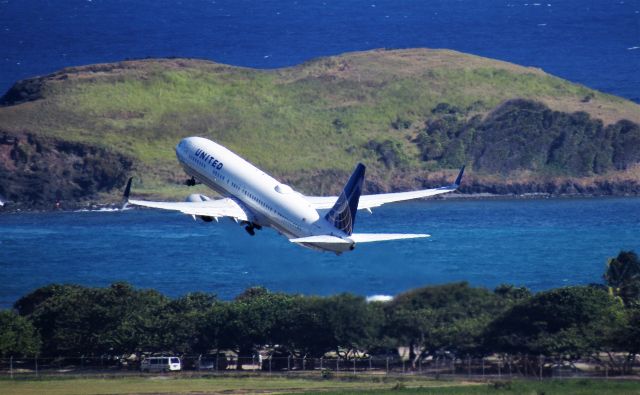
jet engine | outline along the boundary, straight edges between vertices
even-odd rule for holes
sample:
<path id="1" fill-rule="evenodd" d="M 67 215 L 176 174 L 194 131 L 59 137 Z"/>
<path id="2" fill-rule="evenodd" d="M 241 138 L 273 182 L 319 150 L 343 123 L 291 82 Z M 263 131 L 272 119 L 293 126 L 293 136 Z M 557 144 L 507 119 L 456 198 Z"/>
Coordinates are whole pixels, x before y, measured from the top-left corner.
<path id="1" fill-rule="evenodd" d="M 211 200 L 210 198 L 204 195 L 198 194 L 191 194 L 186 198 L 186 202 L 196 202 L 207 201 Z M 211 222 L 215 219 L 214 218 L 210 216 L 198 216 L 199 218 L 205 222 Z"/>

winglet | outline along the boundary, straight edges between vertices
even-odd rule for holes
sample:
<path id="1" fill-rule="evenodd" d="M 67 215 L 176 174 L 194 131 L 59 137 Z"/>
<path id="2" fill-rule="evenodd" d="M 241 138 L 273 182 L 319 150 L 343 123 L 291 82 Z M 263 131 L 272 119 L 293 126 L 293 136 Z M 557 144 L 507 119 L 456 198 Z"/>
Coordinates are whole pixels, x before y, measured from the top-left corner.
<path id="1" fill-rule="evenodd" d="M 460 186 L 463 175 L 465 169 L 465 165 L 463 165 L 454 183 L 454 184 L 456 187 Z"/>
<path id="2" fill-rule="evenodd" d="M 132 182 L 133 177 L 130 177 L 128 180 L 123 196 L 122 205 L 122 209 L 125 209 L 129 200 L 129 198 Z"/>

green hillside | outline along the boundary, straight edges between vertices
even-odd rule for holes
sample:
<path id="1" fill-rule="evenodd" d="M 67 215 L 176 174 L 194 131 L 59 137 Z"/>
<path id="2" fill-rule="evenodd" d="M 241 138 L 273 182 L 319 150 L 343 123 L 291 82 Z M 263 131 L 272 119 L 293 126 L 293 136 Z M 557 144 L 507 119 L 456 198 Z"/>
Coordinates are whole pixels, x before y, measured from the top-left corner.
<path id="1" fill-rule="evenodd" d="M 638 193 L 640 154 L 629 147 L 640 147 L 640 105 L 569 82 L 535 69 L 446 50 L 409 50 L 360 52 L 314 60 L 292 68 L 261 70 L 233 67 L 201 60 L 181 59 L 142 60 L 68 68 L 48 76 L 20 81 L 0 101 L 0 179 L 4 174 L 10 182 L 0 185 L 0 193 L 16 201 L 27 194 L 30 200 L 53 200 L 54 193 L 65 199 L 80 200 L 108 192 L 113 198 L 130 173 L 139 176 L 136 192 L 175 197 L 188 193 L 178 184 L 185 178 L 174 157 L 174 147 L 180 138 L 199 134 L 221 143 L 263 169 L 309 193 L 336 192 L 358 160 L 368 165 L 368 190 L 396 190 L 441 182 L 451 177 L 462 162 L 470 165 L 468 192 L 563 192 L 562 185 L 568 183 L 579 192 L 600 191 L 599 181 L 612 180 Z M 514 175 L 525 176 L 523 183 L 537 187 L 510 187 Z M 530 142 L 539 150 L 530 159 L 522 153 L 531 151 Z M 523 113 L 546 113 L 542 120 Z M 603 193 L 621 193 L 620 188 L 614 188 Z M 521 142 L 513 142 L 514 135 L 520 136 Z M 48 185 L 38 191 L 38 182 Z"/>

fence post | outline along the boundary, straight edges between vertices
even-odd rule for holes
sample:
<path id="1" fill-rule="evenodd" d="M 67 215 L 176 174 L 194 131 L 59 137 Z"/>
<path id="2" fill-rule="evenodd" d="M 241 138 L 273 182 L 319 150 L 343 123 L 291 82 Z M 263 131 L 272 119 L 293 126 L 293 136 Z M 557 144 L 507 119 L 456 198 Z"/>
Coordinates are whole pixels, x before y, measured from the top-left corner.
<path id="1" fill-rule="evenodd" d="M 10 359 L 10 376 L 13 380 L 13 356 L 11 356 Z"/>
<path id="2" fill-rule="evenodd" d="M 369 361 L 369 370 L 372 370 L 372 356 L 370 356 Z"/>
<path id="3" fill-rule="evenodd" d="M 472 377 L 471 376 L 471 358 L 469 354 L 467 360 L 468 374 L 468 378 Z"/>
<path id="4" fill-rule="evenodd" d="M 339 357 L 340 359 L 339 354 L 336 359 L 336 373 L 339 372 Z"/>
<path id="5" fill-rule="evenodd" d="M 419 368 L 419 373 L 422 374 L 422 358 L 419 358 L 418 362 Z"/>
<path id="6" fill-rule="evenodd" d="M 291 369 L 290 364 L 291 357 L 290 354 L 287 358 L 287 374 L 289 374 Z"/>
<path id="7" fill-rule="evenodd" d="M 84 357 L 83 354 L 80 358 L 81 364 L 81 368 L 83 371 L 84 367 Z"/>
<path id="8" fill-rule="evenodd" d="M 501 378 L 501 374 L 502 360 L 502 356 L 498 361 L 498 375 L 499 379 Z"/>
<path id="9" fill-rule="evenodd" d="M 482 356 L 482 361 L 481 359 L 482 367 L 482 377 L 484 381 L 485 378 L 485 358 L 486 357 Z"/>
<path id="10" fill-rule="evenodd" d="M 356 373 L 356 359 L 354 355 L 353 362 L 353 372 L 355 376 Z"/>
<path id="11" fill-rule="evenodd" d="M 322 372 L 323 368 L 323 357 L 321 357 L 320 360 L 320 369 Z"/>
<path id="12" fill-rule="evenodd" d="M 104 368 L 103 363 L 103 355 L 101 355 L 100 358 L 100 364 L 101 370 Z"/>
<path id="13" fill-rule="evenodd" d="M 38 360 L 36 355 L 35 360 L 35 365 L 36 377 L 38 377 Z"/>
<path id="14" fill-rule="evenodd" d="M 256 354 L 252 355 L 252 366 L 255 373 L 255 355 Z"/>
<path id="15" fill-rule="evenodd" d="M 509 354 L 508 359 L 509 373 L 509 377 L 512 378 L 512 370 L 511 361 L 511 357 Z"/>
<path id="16" fill-rule="evenodd" d="M 386 357 L 386 374 L 390 373 L 389 372 L 389 357 Z"/>
<path id="17" fill-rule="evenodd" d="M 402 372 L 404 375 L 405 371 L 405 361 L 406 360 L 402 359 Z"/>
<path id="18" fill-rule="evenodd" d="M 543 361 L 543 356 L 541 353 L 539 360 L 539 379 L 542 380 L 543 374 L 543 367 L 544 359 Z"/>
<path id="19" fill-rule="evenodd" d="M 271 376 L 272 372 L 272 360 L 273 356 L 271 354 L 269 357 L 269 373 Z"/>

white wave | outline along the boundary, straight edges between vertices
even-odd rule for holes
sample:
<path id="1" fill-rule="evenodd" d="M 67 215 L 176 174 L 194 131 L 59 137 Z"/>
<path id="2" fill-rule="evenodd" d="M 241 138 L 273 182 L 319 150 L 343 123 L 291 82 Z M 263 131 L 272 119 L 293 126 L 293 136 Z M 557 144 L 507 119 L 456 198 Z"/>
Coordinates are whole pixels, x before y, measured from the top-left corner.
<path id="1" fill-rule="evenodd" d="M 627 50 L 635 50 L 640 49 L 640 46 L 635 46 L 627 48 Z"/>
<path id="2" fill-rule="evenodd" d="M 103 208 L 95 209 L 82 209 L 74 210 L 74 212 L 116 212 L 128 210 L 131 210 L 131 207 L 120 208 L 102 207 Z"/>
<path id="3" fill-rule="evenodd" d="M 389 295 L 385 295 L 377 294 L 375 295 L 367 296 L 366 299 L 367 302 L 388 302 L 394 299 L 393 298 L 393 297 Z"/>
<path id="4" fill-rule="evenodd" d="M 543 27 L 548 25 L 545 23 L 541 23 L 536 26 L 538 26 Z"/>

